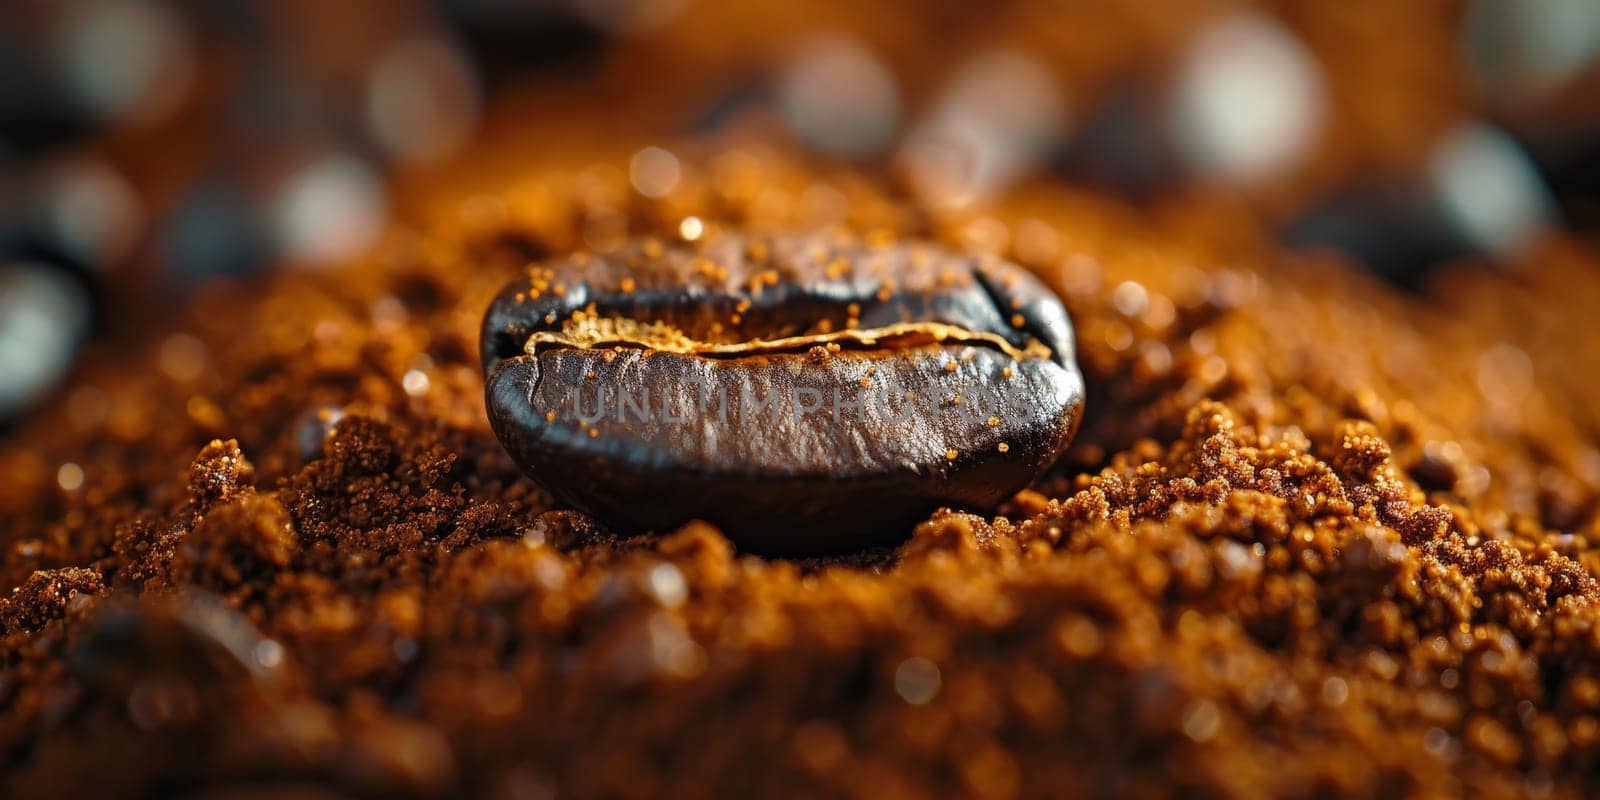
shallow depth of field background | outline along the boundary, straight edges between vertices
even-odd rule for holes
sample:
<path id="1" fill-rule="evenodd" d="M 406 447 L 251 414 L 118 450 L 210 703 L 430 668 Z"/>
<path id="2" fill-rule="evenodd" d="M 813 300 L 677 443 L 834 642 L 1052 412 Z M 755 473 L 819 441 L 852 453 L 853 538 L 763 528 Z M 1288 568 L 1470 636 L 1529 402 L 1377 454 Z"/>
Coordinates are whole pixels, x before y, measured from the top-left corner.
<path id="1" fill-rule="evenodd" d="M 606 96 L 660 125 L 663 145 L 640 149 L 630 164 L 635 190 L 648 194 L 676 168 L 669 140 L 756 118 L 818 155 L 888 174 L 933 203 L 980 204 L 1018 181 L 1054 178 L 1112 193 L 1152 210 L 1173 197 L 1213 197 L 1220 208 L 1257 217 L 1289 246 L 1340 250 L 1384 279 L 1414 289 L 1445 264 L 1507 265 L 1550 225 L 1591 233 L 1600 222 L 1600 4 L 1587 0 L 1440 0 L 1392 5 L 1301 2 L 911 2 L 651 0 L 5 0 L 0 9 L 0 427 L 53 395 L 83 343 L 138 328 L 211 281 L 247 279 L 268 269 L 328 270 L 369 246 L 397 213 L 388 188 L 396 175 L 448 168 L 505 102 L 557 84 Z M 560 126 L 564 109 L 552 101 L 520 124 Z"/>

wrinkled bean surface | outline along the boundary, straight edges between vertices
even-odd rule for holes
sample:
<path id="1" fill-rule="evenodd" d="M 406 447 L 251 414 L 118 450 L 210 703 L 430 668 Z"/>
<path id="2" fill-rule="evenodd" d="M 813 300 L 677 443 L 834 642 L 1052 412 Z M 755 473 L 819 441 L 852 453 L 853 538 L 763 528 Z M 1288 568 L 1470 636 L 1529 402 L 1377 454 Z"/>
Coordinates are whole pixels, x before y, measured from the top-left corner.
<path id="1" fill-rule="evenodd" d="M 1084 387 L 1074 363 L 1071 324 L 1059 301 L 1032 276 L 1007 262 L 916 244 L 895 244 L 835 235 L 723 235 L 695 245 L 639 240 L 606 255 L 579 254 L 532 267 L 498 296 L 486 315 L 482 339 L 490 418 L 497 435 L 527 473 L 563 501 L 625 531 L 668 528 L 698 517 L 713 522 L 747 548 L 776 552 L 838 550 L 903 538 L 915 521 L 941 506 L 988 509 L 1025 486 L 1051 465 L 1070 439 L 1081 415 Z"/>

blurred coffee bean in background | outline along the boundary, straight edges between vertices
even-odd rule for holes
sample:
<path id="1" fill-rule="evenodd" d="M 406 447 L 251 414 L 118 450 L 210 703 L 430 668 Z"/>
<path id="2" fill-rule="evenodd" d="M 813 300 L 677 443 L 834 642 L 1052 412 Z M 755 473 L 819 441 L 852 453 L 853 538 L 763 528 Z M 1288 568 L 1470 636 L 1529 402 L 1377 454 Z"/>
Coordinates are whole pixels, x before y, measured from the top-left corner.
<path id="1" fill-rule="evenodd" d="M 401 39 L 387 46 L 369 72 L 365 112 L 371 136 L 387 155 L 401 160 L 425 162 L 446 156 L 463 148 L 477 128 L 481 105 L 479 78 L 472 57 L 455 44 L 437 35 Z"/>
<path id="2" fill-rule="evenodd" d="M 1403 286 L 1416 286 L 1428 266 L 1460 258 L 1471 252 L 1472 243 L 1453 225 L 1422 184 L 1416 181 L 1373 181 L 1347 187 L 1322 200 L 1286 225 L 1281 235 L 1285 243 L 1298 249 L 1335 251 L 1356 260 L 1381 277 Z"/>
<path id="3" fill-rule="evenodd" d="M 1558 221 L 1555 203 L 1533 162 L 1509 135 L 1482 123 L 1467 123 L 1447 133 L 1431 151 L 1426 164 L 1415 175 L 1365 182 L 1334 195 L 1288 225 L 1283 238 L 1292 245 L 1330 248 L 1345 253 L 1375 272 L 1402 285 L 1415 286 L 1433 267 L 1470 256 L 1505 263 L 1524 253 L 1544 227 Z"/>
<path id="4" fill-rule="evenodd" d="M 34 261 L 13 260 L 0 262 L 0 377 L 0 425 L 35 402 L 56 385 L 69 368 L 75 350 L 89 333 L 91 316 L 88 294 L 79 283 L 56 265 Z"/>
<path id="5" fill-rule="evenodd" d="M 1178 182 L 1182 167 L 1168 137 L 1162 114 L 1162 105 L 1155 89 L 1148 80 L 1135 80 L 1111 88 L 1085 112 L 1056 168 L 1065 178 L 1119 194 L 1137 201 L 1147 200 Z"/>
<path id="6" fill-rule="evenodd" d="M 447 172 L 486 127 L 561 125 L 565 102 L 615 102 L 619 113 L 659 120 L 663 136 L 740 126 L 784 136 L 821 158 L 892 176 L 931 212 L 971 213 L 1039 174 L 1097 188 L 1153 209 L 1174 198 L 1223 198 L 1293 245 L 1341 251 L 1388 280 L 1415 287 L 1437 266 L 1464 259 L 1512 262 L 1553 225 L 1600 230 L 1600 11 L 1592 0 L 1490 0 L 1352 8 L 1319 0 L 1174 7 L 1157 14 L 1137 0 L 1058 6 L 1015 0 L 976 5 L 941 0 L 884 4 L 740 0 L 10 0 L 0 21 L 0 260 L 29 266 L 10 282 L 64 314 L 65 342 L 138 328 L 210 282 L 249 280 L 272 268 L 331 269 L 371 246 L 405 209 L 389 192 L 390 177 Z M 631 164 L 618 165 L 643 197 L 665 199 L 693 175 L 692 159 L 666 139 L 636 144 Z M 582 240 L 603 247 L 620 236 L 613 215 L 595 214 Z M 839 219 L 837 193 L 815 191 L 816 224 Z"/>
<path id="7" fill-rule="evenodd" d="M 1067 110 L 1063 90 L 1038 61 L 1019 51 L 1001 49 L 981 53 L 958 65 L 930 109 L 919 119 L 897 157 L 917 195 L 936 207 L 960 207 L 988 198 L 1053 157 L 1063 145 L 1067 132 Z"/>
<path id="8" fill-rule="evenodd" d="M 1497 103 L 1522 104 L 1548 98 L 1592 66 L 1600 51 L 1600 5 L 1590 0 L 1473 0 L 1463 14 L 1461 28 L 1463 48 L 1471 78 L 1476 86 Z"/>
<path id="9" fill-rule="evenodd" d="M 1507 261 L 1521 253 L 1544 227 L 1555 222 L 1555 203 L 1530 158 L 1511 137 L 1499 130 L 1482 124 L 1465 124 L 1450 132 L 1431 153 L 1426 168 L 1432 194 L 1451 222 L 1475 252 Z"/>
<path id="10" fill-rule="evenodd" d="M 0 92 L 0 140 L 19 153 L 39 153 L 109 125 L 151 124 L 176 110 L 197 78 L 194 30 L 173 4 L 140 0 L 15 0 L 7 5 L 5 22 L 0 27 Z"/>
<path id="11" fill-rule="evenodd" d="M 383 187 L 377 173 L 361 159 L 347 154 L 330 153 L 314 158 L 285 176 L 270 201 L 271 228 L 276 253 L 292 266 L 326 267 L 354 257 L 376 241 L 383 228 L 387 211 Z"/>
<path id="12" fill-rule="evenodd" d="M 12 181 L 6 181 L 6 201 L 0 208 L 0 248 L 12 254 L 43 253 L 87 272 L 101 271 L 125 262 L 132 252 L 143 229 L 145 213 L 139 197 L 126 176 L 104 159 L 86 155 L 50 160 Z"/>
<path id="13" fill-rule="evenodd" d="M 449 0 L 435 4 L 436 13 L 462 38 L 466 50 L 471 53 L 489 88 L 497 88 L 529 74 L 548 72 L 575 74 L 595 66 L 613 36 L 567 2 L 508 2 L 504 0 Z"/>
<path id="14" fill-rule="evenodd" d="M 1557 199 L 1567 224 L 1577 230 L 1589 232 L 1600 231 L 1600 118 L 1586 121 L 1577 127 L 1545 129 L 1520 133 L 1516 139 L 1525 148 L 1539 173 Z"/>
<path id="15" fill-rule="evenodd" d="M 127 0 L 69 0 L 60 4 L 51 31 L 50 43 L 55 70 L 65 85 L 67 99 L 96 121 L 151 123 L 174 111 L 194 81 L 195 59 L 192 31 L 184 18 L 168 4 Z"/>
<path id="16" fill-rule="evenodd" d="M 901 107 L 897 82 L 886 66 L 862 42 L 842 35 L 825 35 L 805 43 L 785 67 L 779 79 L 778 98 L 786 123 L 805 144 L 823 153 L 848 158 L 865 158 L 883 150 L 897 131 Z"/>
<path id="17" fill-rule="evenodd" d="M 165 279 L 180 288 L 191 287 L 211 277 L 243 276 L 265 261 L 269 252 L 269 236 L 264 227 L 259 199 L 250 196 L 241 185 L 222 175 L 205 175 L 183 188 L 171 206 L 157 236 L 155 258 L 162 266 Z"/>
<path id="18" fill-rule="evenodd" d="M 1167 123 L 1176 150 L 1189 170 L 1204 178 L 1235 184 L 1250 184 L 1273 178 L 1298 165 L 1317 139 L 1326 110 L 1325 91 L 1317 62 L 1293 34 L 1267 15 L 1251 12 L 1226 16 L 1202 28 L 1195 37 L 1172 86 Z"/>

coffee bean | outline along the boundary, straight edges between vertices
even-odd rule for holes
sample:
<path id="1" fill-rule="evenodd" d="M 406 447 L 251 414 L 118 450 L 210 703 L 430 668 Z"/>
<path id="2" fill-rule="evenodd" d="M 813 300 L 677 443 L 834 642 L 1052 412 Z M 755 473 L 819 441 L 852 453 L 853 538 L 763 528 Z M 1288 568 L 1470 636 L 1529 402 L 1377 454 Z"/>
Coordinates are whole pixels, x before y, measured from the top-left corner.
<path id="1" fill-rule="evenodd" d="M 490 424 L 517 463 L 557 498 L 625 532 L 668 529 L 698 517 L 713 522 L 746 549 L 782 553 L 851 549 L 903 539 L 914 523 L 940 506 L 989 510 L 1047 470 L 1069 441 L 1081 417 L 1083 398 L 1070 321 L 1059 301 L 1031 275 L 1009 263 L 925 246 L 831 236 L 723 234 L 687 246 L 638 239 L 606 255 L 579 254 L 533 267 L 496 297 L 485 318 L 482 343 Z"/>

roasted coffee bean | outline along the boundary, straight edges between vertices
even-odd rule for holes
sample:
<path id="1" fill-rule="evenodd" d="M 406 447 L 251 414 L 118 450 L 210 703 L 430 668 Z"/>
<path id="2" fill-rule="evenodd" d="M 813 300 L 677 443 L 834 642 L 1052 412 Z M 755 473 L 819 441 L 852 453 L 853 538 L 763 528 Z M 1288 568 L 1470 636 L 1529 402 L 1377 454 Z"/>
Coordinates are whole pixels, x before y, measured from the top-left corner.
<path id="1" fill-rule="evenodd" d="M 669 529 L 697 517 L 713 522 L 744 548 L 767 552 L 815 552 L 855 548 L 904 538 L 912 524 L 940 506 L 987 510 L 1025 486 L 1053 463 L 1076 429 L 1084 402 L 1070 322 L 1058 299 L 1028 273 L 998 259 L 959 254 L 924 245 L 817 235 L 756 236 L 729 233 L 686 246 L 639 239 L 607 255 L 580 254 L 533 267 L 496 297 L 485 318 L 482 342 L 490 423 L 514 460 L 554 496 L 624 532 Z"/>

